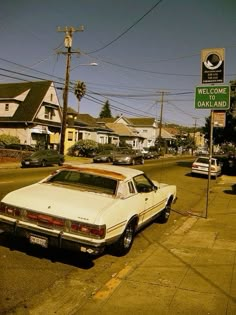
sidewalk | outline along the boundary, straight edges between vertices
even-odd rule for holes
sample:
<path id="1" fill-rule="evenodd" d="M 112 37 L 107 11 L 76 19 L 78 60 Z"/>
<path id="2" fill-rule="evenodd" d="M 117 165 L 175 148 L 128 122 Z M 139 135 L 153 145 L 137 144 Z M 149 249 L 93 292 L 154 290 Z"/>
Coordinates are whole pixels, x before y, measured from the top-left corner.
<path id="1" fill-rule="evenodd" d="M 232 315 L 236 314 L 236 193 L 234 189 L 236 184 L 236 176 L 222 176 L 211 190 L 208 215 L 207 219 L 194 216 L 189 216 L 182 225 L 171 234 L 161 239 L 159 243 L 151 245 L 141 258 L 132 265 L 125 268 L 90 298 L 73 314 L 120 314 L 159 314 L 163 315 L 188 314 L 197 314 Z"/>

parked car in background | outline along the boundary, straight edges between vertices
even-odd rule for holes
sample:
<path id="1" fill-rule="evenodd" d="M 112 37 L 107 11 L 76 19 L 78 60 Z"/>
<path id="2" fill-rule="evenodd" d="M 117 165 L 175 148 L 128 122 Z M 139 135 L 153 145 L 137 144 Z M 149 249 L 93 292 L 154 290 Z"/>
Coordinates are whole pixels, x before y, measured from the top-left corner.
<path id="1" fill-rule="evenodd" d="M 144 164 L 144 157 L 141 151 L 137 151 L 130 149 L 126 149 L 128 150 L 125 150 L 115 153 L 113 157 L 113 164 L 116 165 L 131 165 L 140 164 Z"/>
<path id="2" fill-rule="evenodd" d="M 102 151 L 98 153 L 98 154 L 93 157 L 93 161 L 94 163 L 98 163 L 103 162 L 101 163 L 107 162 L 108 162 L 108 163 L 113 161 L 113 157 L 114 151 L 104 150 L 106 151 Z"/>
<path id="3" fill-rule="evenodd" d="M 144 159 L 155 159 L 159 158 L 160 154 L 158 152 L 154 151 L 142 151 Z"/>
<path id="4" fill-rule="evenodd" d="M 203 156 L 198 156 L 200 157 L 196 158 L 192 165 L 192 175 L 198 174 L 203 175 L 208 175 L 209 169 L 209 157 Z M 220 162 L 215 158 L 211 158 L 211 165 L 210 172 L 211 176 L 216 178 L 216 177 L 220 175 L 222 170 Z"/>
<path id="5" fill-rule="evenodd" d="M 22 167 L 39 166 L 45 167 L 46 166 L 55 164 L 62 165 L 64 162 L 64 155 L 61 154 L 54 150 L 50 150 L 46 149 L 44 150 L 40 150 L 35 152 L 31 155 L 23 159 L 22 159 L 21 163 Z"/>
<path id="6" fill-rule="evenodd" d="M 103 252 L 107 246 L 116 256 L 125 255 L 130 250 L 136 232 L 156 218 L 162 223 L 167 222 L 171 211 L 171 205 L 176 201 L 176 186 L 161 183 L 152 180 L 142 171 L 130 168 L 105 164 L 91 164 L 65 166 L 39 182 L 9 193 L 2 200 L 0 206 L 0 230 L 13 234 L 17 237 L 24 237 L 31 243 L 41 247 L 56 246 L 62 248 L 72 249 L 95 255 Z"/>

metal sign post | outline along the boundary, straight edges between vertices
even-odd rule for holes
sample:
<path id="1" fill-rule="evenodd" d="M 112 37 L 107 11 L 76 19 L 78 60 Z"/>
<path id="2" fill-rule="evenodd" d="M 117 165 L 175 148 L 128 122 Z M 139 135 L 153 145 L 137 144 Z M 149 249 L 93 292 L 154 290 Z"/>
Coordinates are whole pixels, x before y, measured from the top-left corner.
<path id="1" fill-rule="evenodd" d="M 211 172 L 211 162 L 212 156 L 213 138 L 213 110 L 211 110 L 210 123 L 210 132 L 209 155 L 209 161 L 208 176 L 207 189 L 206 206 L 204 216 L 204 218 L 207 218 L 208 214 L 209 195 L 210 191 Z"/>

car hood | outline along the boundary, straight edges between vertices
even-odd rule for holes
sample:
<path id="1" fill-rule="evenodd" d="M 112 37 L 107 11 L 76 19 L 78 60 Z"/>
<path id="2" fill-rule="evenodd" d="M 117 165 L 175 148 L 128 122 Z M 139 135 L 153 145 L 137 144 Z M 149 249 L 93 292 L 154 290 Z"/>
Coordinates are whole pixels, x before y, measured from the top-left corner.
<path id="1" fill-rule="evenodd" d="M 75 189 L 71 189 L 50 184 L 42 183 L 38 183 L 17 190 L 10 193 L 3 198 L 2 202 L 22 208 L 27 209 L 41 213 L 62 217 L 73 220 L 77 220 L 89 223 L 94 223 L 101 213 L 105 210 L 112 204 L 118 201 L 113 197 L 108 195 L 82 191 Z"/>

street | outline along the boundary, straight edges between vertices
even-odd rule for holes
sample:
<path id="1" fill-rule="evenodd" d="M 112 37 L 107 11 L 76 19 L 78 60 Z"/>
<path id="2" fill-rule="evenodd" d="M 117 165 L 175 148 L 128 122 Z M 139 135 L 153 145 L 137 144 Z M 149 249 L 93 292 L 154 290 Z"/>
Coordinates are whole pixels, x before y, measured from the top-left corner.
<path id="1" fill-rule="evenodd" d="M 91 259 L 79 253 L 62 251 L 58 249 L 45 249 L 31 246 L 25 241 L 17 241 L 8 238 L 3 234 L 0 235 L 0 261 L 1 279 L 0 288 L 1 292 L 0 305 L 1 312 L 14 313 L 14 308 L 18 307 L 27 309 L 27 305 L 37 301 L 38 295 L 47 294 L 47 290 L 51 288 L 56 288 L 58 299 L 68 286 L 77 286 L 76 305 L 86 303 L 85 298 L 92 295 L 116 274 L 143 255 L 148 248 L 168 235 L 185 221 L 187 213 L 197 206 L 200 200 L 205 198 L 207 182 L 206 178 L 190 176 L 191 159 L 187 159 L 183 161 L 171 159 L 169 160 L 157 160 L 147 161 L 143 166 L 134 166 L 143 170 L 152 178 L 159 181 L 177 185 L 177 194 L 178 198 L 177 202 L 173 207 L 170 219 L 167 224 L 152 223 L 140 232 L 136 236 L 132 249 L 128 255 L 120 258 L 114 257 L 108 253 L 102 255 Z M 57 167 L 48 167 L 48 168 L 0 170 L 0 184 L 1 198 L 9 191 L 32 183 L 41 179 L 52 172 Z M 200 216 L 204 209 L 198 209 Z M 70 303 L 73 303 L 73 297 Z"/>

